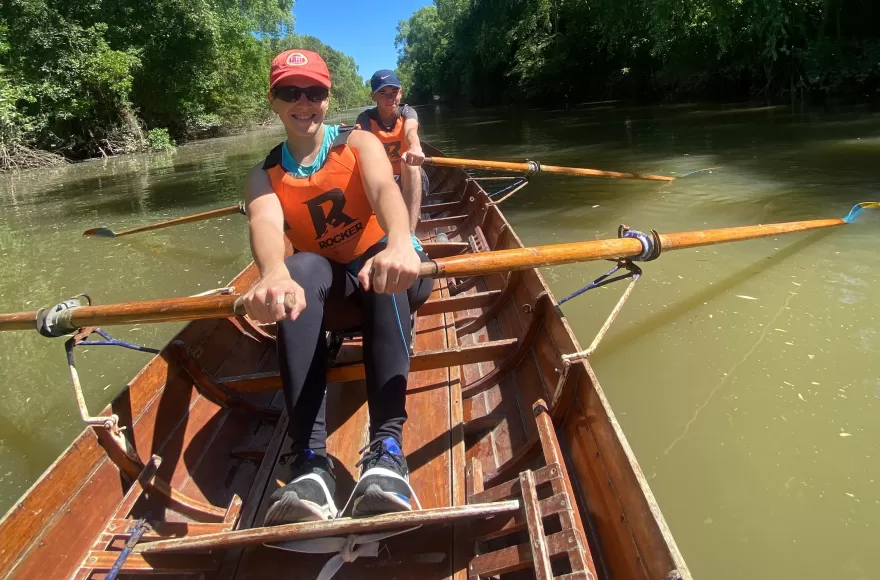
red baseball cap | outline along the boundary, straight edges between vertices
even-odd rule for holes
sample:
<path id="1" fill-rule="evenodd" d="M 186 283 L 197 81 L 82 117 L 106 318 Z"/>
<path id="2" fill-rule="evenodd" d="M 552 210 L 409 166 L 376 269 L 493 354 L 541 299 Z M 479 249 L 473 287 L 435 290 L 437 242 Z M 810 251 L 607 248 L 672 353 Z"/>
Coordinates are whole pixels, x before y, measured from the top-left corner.
<path id="1" fill-rule="evenodd" d="M 272 60 L 270 71 L 270 89 L 284 80 L 301 79 L 310 85 L 316 83 L 327 88 L 331 87 L 329 71 L 325 62 L 319 54 L 311 51 L 299 49 L 292 49 L 281 53 Z"/>

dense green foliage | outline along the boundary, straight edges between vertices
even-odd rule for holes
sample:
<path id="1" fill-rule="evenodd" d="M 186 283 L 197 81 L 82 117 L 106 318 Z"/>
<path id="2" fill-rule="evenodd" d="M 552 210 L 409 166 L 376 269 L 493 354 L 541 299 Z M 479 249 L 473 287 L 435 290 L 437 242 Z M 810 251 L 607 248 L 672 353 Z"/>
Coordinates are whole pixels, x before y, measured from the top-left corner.
<path id="1" fill-rule="evenodd" d="M 832 94 L 846 98 L 878 99 L 880 90 L 880 3 L 863 0 L 435 0 L 435 5 L 420 9 L 398 27 L 399 70 L 412 100 L 426 100 L 435 95 L 446 100 L 483 104 L 529 100 L 535 102 L 572 102 L 593 98 L 646 98 L 691 97 L 729 99 L 755 98 L 793 100 Z"/>
<path id="2" fill-rule="evenodd" d="M 334 84 L 331 108 L 344 108 L 370 102 L 353 59 L 311 37 L 291 34 L 293 0 L 3 0 L 0 4 L 0 163 L 14 167 L 16 156 L 25 166 L 38 149 L 76 158 L 171 146 L 175 142 L 270 120 L 266 96 L 270 58 L 286 48 L 301 47 L 316 50 L 326 58 Z"/>

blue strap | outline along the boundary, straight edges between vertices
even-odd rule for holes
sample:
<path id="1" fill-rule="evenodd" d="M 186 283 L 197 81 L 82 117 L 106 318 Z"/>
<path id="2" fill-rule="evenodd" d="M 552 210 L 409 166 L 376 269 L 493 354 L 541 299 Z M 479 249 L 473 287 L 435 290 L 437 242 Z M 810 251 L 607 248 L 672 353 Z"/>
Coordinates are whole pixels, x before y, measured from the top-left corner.
<path id="1" fill-rule="evenodd" d="M 100 328 L 98 328 L 93 331 L 103 337 L 106 340 L 94 341 L 81 341 L 76 344 L 76 346 L 82 345 L 97 346 L 118 346 L 142 352 L 157 354 L 161 351 L 160 350 L 144 346 L 136 345 L 114 338 Z"/>
<path id="2" fill-rule="evenodd" d="M 633 269 L 628 271 L 628 273 L 612 278 L 608 278 L 623 267 L 619 264 L 605 274 L 601 275 L 592 282 L 578 290 L 557 301 L 557 304 L 560 305 L 586 292 L 586 291 L 628 278 L 633 277 L 636 272 L 641 273 L 641 270 L 632 265 Z"/>
<path id="3" fill-rule="evenodd" d="M 148 530 L 145 518 L 141 518 L 128 530 L 129 538 L 104 580 L 116 580 L 123 567 L 125 562 L 140 539 Z"/>
<path id="4" fill-rule="evenodd" d="M 499 190 L 493 193 L 489 194 L 489 199 L 494 199 L 498 197 L 519 186 L 528 181 L 528 178 L 523 177 L 515 181 L 510 185 Z"/>

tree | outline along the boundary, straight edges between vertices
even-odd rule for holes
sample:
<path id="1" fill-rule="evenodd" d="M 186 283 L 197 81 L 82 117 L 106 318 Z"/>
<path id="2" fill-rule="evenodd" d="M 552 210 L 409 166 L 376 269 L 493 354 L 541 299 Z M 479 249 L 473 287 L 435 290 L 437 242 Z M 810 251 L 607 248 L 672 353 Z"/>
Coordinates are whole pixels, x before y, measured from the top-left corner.
<path id="1" fill-rule="evenodd" d="M 397 28 L 398 65 L 415 99 L 438 95 L 446 101 L 464 100 L 477 104 L 536 101 L 546 104 L 592 98 L 636 97 L 640 98 L 711 97 L 733 99 L 756 97 L 778 100 L 806 92 L 875 95 L 880 85 L 880 29 L 871 24 L 880 20 L 880 4 L 850 0 L 548 0 L 435 0 L 435 5 L 418 10 Z"/>
<path id="2" fill-rule="evenodd" d="M 353 59 L 312 37 L 293 35 L 292 0 L 6 0 L 0 3 L 0 161 L 11 158 L 11 151 L 51 150 L 75 158 L 139 150 L 149 146 L 146 129 L 167 136 L 162 143 L 213 134 L 267 120 L 271 117 L 266 97 L 270 60 L 284 48 L 299 47 L 315 50 L 327 60 L 334 86 L 331 106 L 335 109 L 367 104 L 369 100 Z"/>

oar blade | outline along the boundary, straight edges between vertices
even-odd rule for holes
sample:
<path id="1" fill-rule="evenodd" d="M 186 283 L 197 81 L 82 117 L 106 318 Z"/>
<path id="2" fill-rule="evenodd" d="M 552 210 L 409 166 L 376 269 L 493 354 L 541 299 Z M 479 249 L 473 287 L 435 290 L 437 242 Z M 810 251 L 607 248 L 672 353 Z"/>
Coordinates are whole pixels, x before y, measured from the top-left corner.
<path id="1" fill-rule="evenodd" d="M 842 219 L 847 223 L 851 223 L 862 213 L 864 209 L 873 209 L 880 208 L 880 202 L 860 202 L 854 206 L 848 215 Z"/>
<path id="2" fill-rule="evenodd" d="M 93 236 L 100 237 L 114 238 L 118 236 L 116 233 L 108 228 L 104 227 L 100 227 L 96 228 L 90 229 L 83 233 L 83 236 L 89 237 Z"/>

